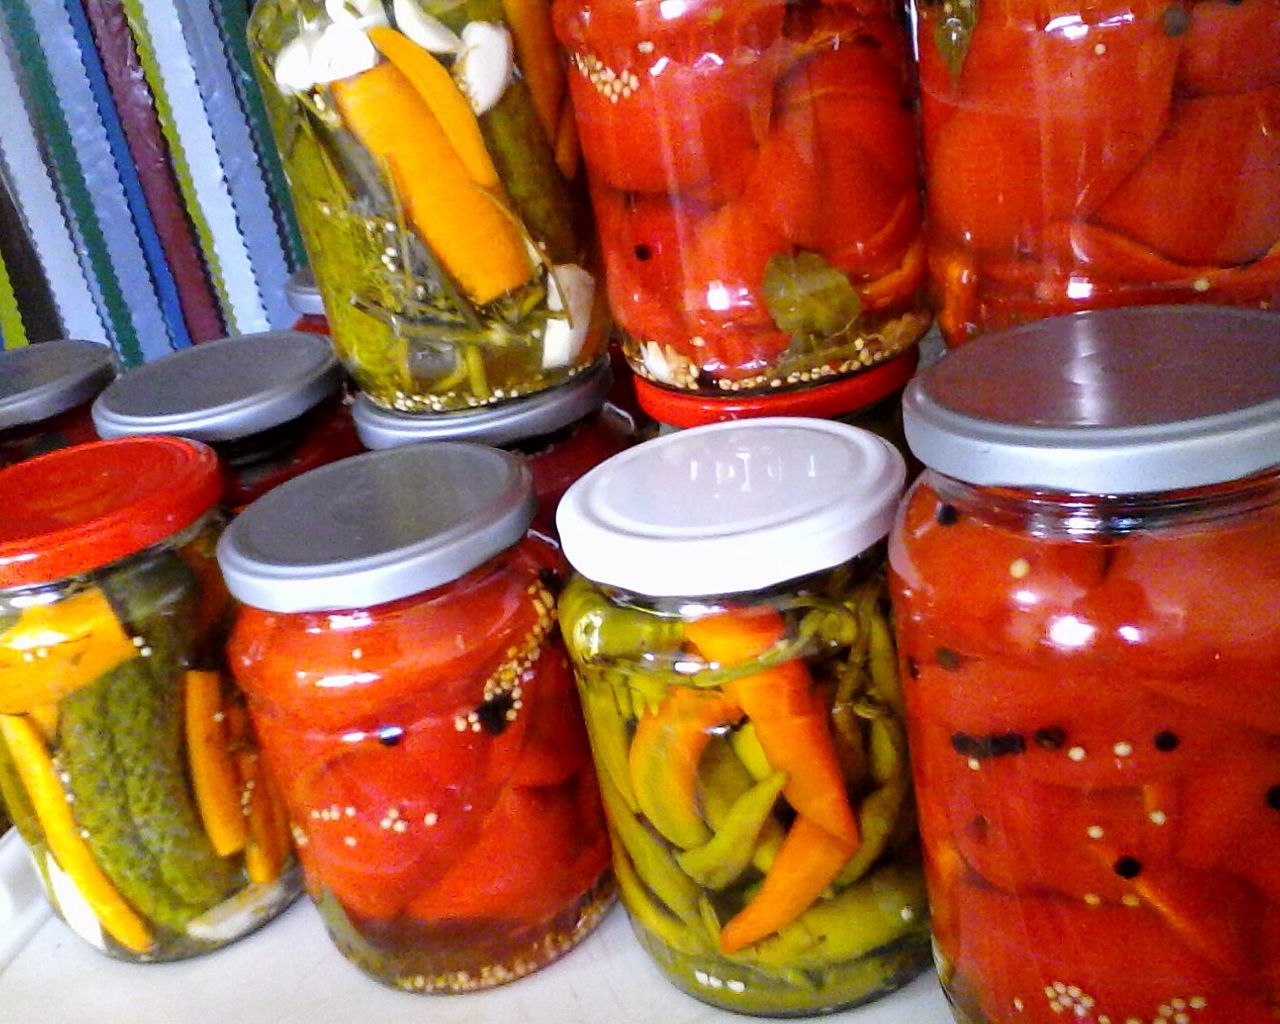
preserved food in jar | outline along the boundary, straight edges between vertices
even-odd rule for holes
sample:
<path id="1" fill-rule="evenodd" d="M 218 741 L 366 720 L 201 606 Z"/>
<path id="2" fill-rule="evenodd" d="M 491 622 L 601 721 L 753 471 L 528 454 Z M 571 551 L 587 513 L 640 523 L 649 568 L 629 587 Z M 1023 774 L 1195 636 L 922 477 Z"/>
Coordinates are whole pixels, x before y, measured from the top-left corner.
<path id="1" fill-rule="evenodd" d="M 554 515 L 560 499 L 569 486 L 591 468 L 634 443 L 634 426 L 627 415 L 604 404 L 613 384 L 606 357 L 595 368 L 561 385 L 511 403 L 489 408 L 443 414 L 402 414 L 380 409 L 366 398 L 358 397 L 352 411 L 362 444 L 373 450 L 426 441 L 468 441 L 500 447 L 524 455 L 530 470 L 539 507 L 534 527 L 554 536 Z"/>
<path id="2" fill-rule="evenodd" d="M 129 371 L 103 392 L 92 407 L 97 432 L 104 438 L 146 434 L 173 434 L 209 444 L 219 455 L 224 479 L 223 506 L 234 514 L 283 481 L 362 450 L 345 398 L 343 374 L 326 340 L 314 334 L 286 331 L 239 336 L 201 344 Z"/>
<path id="3" fill-rule="evenodd" d="M 230 641 L 231 666 L 246 689 L 272 774 L 280 780 L 294 826 L 307 887 L 336 945 L 353 964 L 387 985 L 412 992 L 460 992 L 500 985 L 540 968 L 572 948 L 598 921 L 612 898 L 607 835 L 569 661 L 555 632 L 554 603 L 563 566 L 553 548 L 525 535 L 534 507 L 528 472 L 514 456 L 481 446 L 442 442 L 365 454 L 294 480 L 258 502 L 230 527 L 218 552 L 230 589 L 244 604 Z"/>
<path id="4" fill-rule="evenodd" d="M 857 371 L 893 356 L 919 339 L 931 321 L 922 304 L 925 261 L 908 43 L 895 6 L 884 1 L 856 4 L 754 0 L 728 6 L 707 0 L 671 4 L 655 0 L 559 0 L 554 9 L 557 34 L 571 54 L 570 80 L 605 263 L 609 302 L 635 373 L 668 387 L 718 394 L 805 385 Z"/>
<path id="5" fill-rule="evenodd" d="M 884 440 L 842 424 L 779 418 L 701 427 L 646 443 L 602 465 L 571 488 L 561 505 L 559 524 L 566 554 L 579 572 L 560 597 L 560 622 L 575 666 L 610 829 L 620 894 L 640 942 L 674 985 L 710 1004 L 753 1014 L 788 1016 L 828 1011 L 874 999 L 914 978 L 928 963 L 927 911 L 912 809 L 903 711 L 884 593 L 883 542 L 905 474 L 900 455 Z"/>
<path id="6" fill-rule="evenodd" d="M 55 339 L 0 353 L 0 468 L 49 451 L 97 439 L 89 410 L 92 400 L 116 375 L 116 362 L 109 347 L 87 341 Z"/>
<path id="7" fill-rule="evenodd" d="M 593 363 L 601 351 L 603 296 L 598 291 L 573 123 L 545 0 L 266 0 L 255 8 L 249 29 L 250 44 L 337 353 L 359 385 L 380 406 L 405 412 L 444 411 L 502 401 L 559 383 Z"/>
<path id="8" fill-rule="evenodd" d="M 952 346 L 986 330 L 1083 309 L 1159 303 L 1210 303 L 1268 308 L 1280 298 L 1280 7 L 1277 0 L 1162 2 L 1123 0 L 1086 4 L 1055 0 L 1041 5 L 917 0 L 918 45 L 930 230 L 929 259 L 939 324 Z"/>
<path id="9" fill-rule="evenodd" d="M 0 474 L 0 502 L 7 510 L 0 532 L 0 793 L 30 851 L 52 906 L 75 933 L 112 957 L 139 962 L 175 960 L 218 948 L 269 921 L 297 895 L 298 885 L 283 807 L 259 770 L 256 745 L 241 695 L 221 673 L 228 600 L 213 555 L 221 520 L 216 508 L 219 486 L 216 458 L 209 449 L 175 438 L 135 438 L 90 443 L 27 461 Z"/>
<path id="10" fill-rule="evenodd" d="M 907 390 L 907 433 L 927 468 L 903 505 L 891 545 L 891 572 L 939 969 L 958 1020 L 980 1024 L 1187 1019 L 1200 1024 L 1265 1024 L 1280 994 L 1280 881 L 1274 853 L 1280 840 L 1280 693 L 1273 684 L 1280 667 L 1280 334 L 1270 316 L 1237 311 L 1140 309 L 1057 318 L 981 339 L 951 355 Z M 1193 343 L 1212 346 L 1218 359 L 1207 368 Z"/>
<path id="11" fill-rule="evenodd" d="M 330 332 L 322 297 L 316 285 L 313 272 L 306 268 L 291 275 L 285 286 L 286 300 L 298 318 L 293 326 L 293 330 L 328 335 Z"/>

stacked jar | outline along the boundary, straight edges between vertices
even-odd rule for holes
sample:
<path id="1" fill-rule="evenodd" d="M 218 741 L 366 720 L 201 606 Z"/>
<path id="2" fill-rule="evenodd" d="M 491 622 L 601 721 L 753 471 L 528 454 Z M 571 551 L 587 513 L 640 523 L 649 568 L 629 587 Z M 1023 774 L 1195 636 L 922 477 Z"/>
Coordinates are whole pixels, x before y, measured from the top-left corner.
<path id="1" fill-rule="evenodd" d="M 208 342 L 158 359 L 124 374 L 100 395 L 92 407 L 95 428 L 103 438 L 153 434 L 176 435 L 207 443 L 219 454 L 223 474 L 223 506 L 233 514 L 278 484 L 314 468 L 361 451 L 344 393 L 344 376 L 326 338 L 317 334 L 285 331 L 241 336 Z"/>
<path id="2" fill-rule="evenodd" d="M 116 362 L 109 347 L 80 340 L 56 340 L 29 345 L 18 349 L 0 352 L 0 468 L 49 451 L 97 439 L 90 412 L 92 401 L 116 376 Z"/>
<path id="3" fill-rule="evenodd" d="M 299 889 L 283 807 L 262 772 L 243 697 L 222 672 L 228 600 L 213 554 L 223 520 L 217 508 L 221 485 L 217 458 L 209 448 L 179 439 L 155 437 L 86 443 L 0 470 L 0 695 L 0 790 L 56 912 L 77 935 L 112 957 L 137 962 L 175 960 L 219 948 L 268 921 L 291 901 Z"/>
<path id="4" fill-rule="evenodd" d="M 292 330 L 328 335 L 330 331 L 322 297 L 315 282 L 314 273 L 308 268 L 296 272 L 286 281 L 285 294 L 287 303 L 297 317 Z"/>
<path id="5" fill-rule="evenodd" d="M 218 550 L 231 592 L 244 603 L 228 648 L 233 669 L 246 691 L 272 774 L 281 781 L 308 887 L 335 945 L 359 968 L 389 986 L 412 992 L 463 992 L 506 983 L 538 969 L 568 951 L 593 928 L 612 899 L 608 843 L 570 665 L 555 628 L 554 605 L 564 569 L 555 548 L 526 533 L 536 507 L 529 472 L 517 456 L 476 445 L 445 442 L 368 453 L 312 472 L 264 496 L 232 524 Z"/>
<path id="6" fill-rule="evenodd" d="M 928 963 L 928 916 L 912 807 L 904 717 L 885 594 L 884 542 L 904 479 L 903 459 L 888 442 L 851 426 L 814 419 L 768 418 L 697 428 L 649 441 L 604 463 L 569 489 L 558 516 L 564 551 L 578 573 L 560 596 L 559 615 L 578 680 L 609 826 L 620 895 L 640 943 L 675 986 L 713 1005 L 748 1013 L 787 1016 L 826 1012 L 868 1001 L 907 983 Z"/>
<path id="7" fill-rule="evenodd" d="M 1226 309 L 1154 307 L 1076 314 L 990 334 L 952 353 L 907 389 L 907 437 L 927 467 L 902 506 L 889 553 L 939 971 L 958 1021 L 968 1024 L 1047 1024 L 1065 1019 L 1260 1024 L 1274 1020 L 1280 985 L 1280 605 L 1280 321 L 1268 314 Z"/>
<path id="8" fill-rule="evenodd" d="M 603 352 L 603 306 L 579 174 L 579 159 L 563 71 L 544 4 L 504 4 L 497 0 L 265 0 L 254 9 L 248 39 L 337 353 L 363 391 L 379 406 L 404 412 L 440 412 L 502 402 L 559 384 L 594 364 Z"/>
<path id="9" fill-rule="evenodd" d="M 930 231 L 930 271 L 942 331 L 953 346 L 985 331 L 1074 310 L 1156 303 L 1214 303 L 1270 308 L 1280 299 L 1280 8 L 1274 0 L 1167 2 L 1163 0 L 1053 0 L 1033 6 L 999 0 L 918 0 L 916 6 Z"/>
<path id="10" fill-rule="evenodd" d="M 857 5 L 756 0 L 727 6 L 709 0 L 558 0 L 553 10 L 557 35 L 570 55 L 570 82 L 605 262 L 609 301 L 634 372 L 655 385 L 712 398 L 758 396 L 761 400 L 864 370 L 899 354 L 916 342 L 930 323 L 922 301 L 925 262 L 908 40 L 896 6 L 885 1 Z"/>

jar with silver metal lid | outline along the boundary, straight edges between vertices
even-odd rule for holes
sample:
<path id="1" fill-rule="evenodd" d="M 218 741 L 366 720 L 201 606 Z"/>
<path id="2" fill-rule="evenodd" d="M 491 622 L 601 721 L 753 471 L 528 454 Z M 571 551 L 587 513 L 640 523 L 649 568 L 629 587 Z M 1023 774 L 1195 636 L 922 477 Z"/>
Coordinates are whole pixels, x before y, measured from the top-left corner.
<path id="1" fill-rule="evenodd" d="M 90 412 L 91 401 L 114 379 L 118 368 L 110 347 L 86 341 L 68 339 L 42 342 L 0 353 L 0 468 L 45 452 L 97 439 Z"/>
<path id="2" fill-rule="evenodd" d="M 594 367 L 565 383 L 511 403 L 451 413 L 413 415 L 385 410 L 361 393 L 352 407 L 356 428 L 365 447 L 374 450 L 421 442 L 469 441 L 502 448 L 524 455 L 532 475 L 535 493 L 539 503 L 538 528 L 553 533 L 555 509 L 566 489 L 589 469 L 634 443 L 636 427 L 629 415 L 606 403 L 613 383 L 608 359 L 603 357 Z"/>
<path id="3" fill-rule="evenodd" d="M 330 331 L 322 296 L 316 283 L 314 274 L 308 267 L 292 274 L 285 285 L 285 299 L 298 318 L 293 326 L 293 330 L 328 335 Z"/>
<path id="4" fill-rule="evenodd" d="M 958 1021 L 968 1024 L 1042 1024 L 1062 1020 L 1186 1020 L 1201 1024 L 1265 1024 L 1280 999 L 1280 472 L 1280 317 L 1237 309 L 1150 307 L 1076 314 L 981 337 L 918 376 L 904 396 L 907 439 L 927 467 L 900 509 L 890 549 L 891 576 L 939 969 Z"/>
<path id="5" fill-rule="evenodd" d="M 232 524 L 217 551 L 230 590 L 243 604 L 229 643 L 229 664 L 247 693 L 269 767 L 284 793 L 310 893 L 336 945 L 350 961 L 383 984 L 413 992 L 463 992 L 506 983 L 540 968 L 574 947 L 598 922 L 612 897 L 608 840 L 570 665 L 555 627 L 554 607 L 563 569 L 557 550 L 526 533 L 536 506 L 528 471 L 514 455 L 477 445 L 445 442 L 367 453 L 291 480 L 257 502 Z"/>
<path id="6" fill-rule="evenodd" d="M 123 374 L 93 405 L 94 424 L 103 438 L 140 434 L 172 434 L 207 443 L 219 454 L 224 474 L 223 506 L 233 514 L 283 481 L 361 450 L 344 397 L 344 375 L 327 341 L 319 335 L 288 331 L 239 336 L 205 343 L 162 358 Z"/>

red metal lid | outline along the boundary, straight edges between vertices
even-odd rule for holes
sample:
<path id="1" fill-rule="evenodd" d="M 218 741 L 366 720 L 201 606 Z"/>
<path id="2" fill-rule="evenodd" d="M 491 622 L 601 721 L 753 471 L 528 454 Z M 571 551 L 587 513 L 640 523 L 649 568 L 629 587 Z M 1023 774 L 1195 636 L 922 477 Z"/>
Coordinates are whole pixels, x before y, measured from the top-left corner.
<path id="1" fill-rule="evenodd" d="M 665 388 L 638 376 L 634 380 L 637 398 L 642 409 L 657 421 L 676 427 L 685 428 L 725 421 L 768 416 L 799 416 L 819 418 L 833 418 L 852 413 L 882 399 L 905 385 L 915 371 L 920 356 L 914 346 L 905 353 L 880 365 L 832 382 L 793 390 L 779 390 L 753 394 L 731 393 L 711 396 Z"/>
<path id="2" fill-rule="evenodd" d="M 59 450 L 15 465 L 0 473 L 0 589 L 51 582 L 89 571 L 139 551 L 188 527 L 217 502 L 222 488 L 216 455 L 205 445 L 173 437 L 154 435 L 95 442 Z"/>

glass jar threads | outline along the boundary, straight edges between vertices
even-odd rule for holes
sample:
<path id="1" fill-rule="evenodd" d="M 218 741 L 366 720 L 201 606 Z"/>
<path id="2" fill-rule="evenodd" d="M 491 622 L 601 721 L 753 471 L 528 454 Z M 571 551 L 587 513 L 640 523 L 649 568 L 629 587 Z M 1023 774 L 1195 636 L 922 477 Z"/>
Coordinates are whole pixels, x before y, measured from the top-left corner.
<path id="1" fill-rule="evenodd" d="M 324 464 L 356 453 L 362 449 L 343 395 L 344 377 L 326 339 L 318 334 L 288 331 L 238 336 L 200 344 L 130 370 L 99 396 L 92 409 L 97 432 L 105 438 L 144 434 L 172 434 L 207 443 L 219 454 L 224 474 L 223 506 L 233 514 L 281 482 Z"/>
<path id="2" fill-rule="evenodd" d="M 496 0 L 266 0 L 255 7 L 250 26 L 250 45 L 337 352 L 363 391 L 382 407 L 409 412 L 443 411 L 503 401 L 562 382 L 594 362 L 602 350 L 603 307 L 578 173 L 579 154 L 546 4 L 504 4 Z"/>
<path id="3" fill-rule="evenodd" d="M 284 811 L 260 771 L 254 737 L 240 694 L 221 673 L 227 599 L 212 552 L 222 520 L 215 509 L 220 487 L 216 456 L 205 446 L 159 437 L 89 443 L 33 459 L 0 472 L 0 687 L 0 793 L 32 855 L 53 908 L 75 933 L 112 957 L 139 962 L 173 960 L 218 948 L 265 923 L 291 901 L 298 891 Z"/>
<path id="4" fill-rule="evenodd" d="M 928 962 L 927 907 L 912 814 L 904 719 L 884 593 L 883 542 L 904 477 L 903 459 L 890 444 L 862 430 L 821 420 L 769 418 L 697 428 L 650 441 L 608 461 L 570 488 L 557 515 L 564 551 L 578 572 L 560 598 L 561 626 L 575 666 L 610 829 L 621 898 L 642 945 L 674 985 L 712 1005 L 755 1014 L 786 1016 L 824 1012 L 874 999 L 918 975 Z"/>
<path id="5" fill-rule="evenodd" d="M 930 234 L 929 262 L 939 324 L 949 344 L 960 344 L 982 331 L 1078 310 L 1155 303 L 1210 303 L 1271 308 L 1280 297 L 1280 12 L 1274 0 L 1174 3 L 1122 0 L 1088 3 L 1058 0 L 1036 5 L 1003 2 L 918 0 L 916 8 Z"/>
<path id="6" fill-rule="evenodd" d="M 637 374 L 666 387 L 722 395 L 808 385 L 869 367 L 915 343 L 931 321 L 922 304 L 925 261 L 908 42 L 895 5 L 752 0 L 728 6 L 711 0 L 561 0 L 553 7 L 557 34 L 571 55 L 570 83 L 604 257 L 610 308 L 623 331 L 627 355 Z"/>
<path id="7" fill-rule="evenodd" d="M 93 399 L 116 375 L 116 362 L 109 347 L 81 340 L 54 340 L 0 352 L 0 468 L 52 450 L 97 439 L 89 410 Z"/>
<path id="8" fill-rule="evenodd" d="M 1269 313 L 1158 307 L 1076 314 L 986 336 L 954 352 L 907 388 L 906 435 L 927 468 L 902 507 L 891 546 L 891 573 L 940 974 L 959 1021 L 992 1024 L 1173 1019 L 1180 1014 L 1200 1024 L 1262 1024 L 1272 1016 L 1280 986 L 1280 878 L 1273 853 L 1280 841 L 1280 616 L 1280 326 Z"/>
<path id="9" fill-rule="evenodd" d="M 369 453 L 310 473 L 265 496 L 232 524 L 218 550 L 231 592 L 244 603 L 228 646 L 232 668 L 250 696 L 251 711 L 291 814 L 307 886 L 335 944 L 358 968 L 389 986 L 413 992 L 462 992 L 503 984 L 538 969 L 568 951 L 593 928 L 612 899 L 607 836 L 570 665 L 555 630 L 554 605 L 561 572 L 556 550 L 525 534 L 535 509 L 528 471 L 514 455 L 476 445 L 442 442 Z"/>

